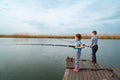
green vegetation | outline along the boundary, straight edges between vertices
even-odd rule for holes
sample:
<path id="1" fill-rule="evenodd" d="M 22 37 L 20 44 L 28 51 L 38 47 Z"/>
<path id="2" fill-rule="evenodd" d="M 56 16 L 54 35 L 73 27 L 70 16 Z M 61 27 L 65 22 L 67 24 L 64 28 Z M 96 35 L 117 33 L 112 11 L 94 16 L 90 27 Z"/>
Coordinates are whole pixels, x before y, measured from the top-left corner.
<path id="1" fill-rule="evenodd" d="M 74 35 L 35 35 L 21 34 L 14 34 L 12 35 L 0 35 L 0 38 L 59 38 L 72 39 L 74 38 Z M 98 38 L 101 39 L 120 39 L 120 35 L 98 35 Z M 92 37 L 89 35 L 82 35 L 82 38 L 85 39 L 89 39 Z"/>

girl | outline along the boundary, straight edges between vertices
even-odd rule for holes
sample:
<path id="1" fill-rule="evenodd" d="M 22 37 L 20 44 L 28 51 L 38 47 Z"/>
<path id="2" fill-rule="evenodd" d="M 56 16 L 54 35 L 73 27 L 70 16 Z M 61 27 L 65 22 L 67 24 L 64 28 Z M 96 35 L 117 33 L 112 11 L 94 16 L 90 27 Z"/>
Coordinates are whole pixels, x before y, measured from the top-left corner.
<path id="1" fill-rule="evenodd" d="M 81 42 L 81 34 L 76 34 L 75 37 L 75 46 L 77 47 L 74 47 L 78 50 L 77 51 L 75 54 L 75 66 L 73 70 L 74 72 L 78 72 L 80 68 L 80 59 L 81 53 L 81 49 L 84 48 L 83 44 Z"/>

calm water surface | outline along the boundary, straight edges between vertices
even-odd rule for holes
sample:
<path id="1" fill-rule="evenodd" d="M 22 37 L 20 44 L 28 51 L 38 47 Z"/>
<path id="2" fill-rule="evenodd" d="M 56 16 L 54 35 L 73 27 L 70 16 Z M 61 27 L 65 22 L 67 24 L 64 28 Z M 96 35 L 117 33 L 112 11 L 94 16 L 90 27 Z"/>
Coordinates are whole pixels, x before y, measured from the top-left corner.
<path id="1" fill-rule="evenodd" d="M 46 43 L 55 44 L 74 44 L 70 42 L 75 40 L 69 39 L 71 40 L 55 39 L 7 39 L 1 38 L 0 41 L 0 80 L 62 80 L 65 68 L 65 58 L 68 56 L 73 57 L 75 52 L 75 50 L 71 48 L 61 47 L 53 47 L 34 45 L 35 46 L 31 45 L 9 45 L 7 44 L 26 43 L 43 43 L 48 44 Z M 97 53 L 98 63 L 99 63 L 105 67 L 109 67 L 111 66 L 120 68 L 120 40 L 99 40 L 99 49 Z M 87 59 L 91 59 L 91 49 L 87 48 L 86 48 L 82 50 L 82 54 L 81 58 Z M 82 42 L 86 44 L 90 44 L 90 40 L 82 40 Z"/>

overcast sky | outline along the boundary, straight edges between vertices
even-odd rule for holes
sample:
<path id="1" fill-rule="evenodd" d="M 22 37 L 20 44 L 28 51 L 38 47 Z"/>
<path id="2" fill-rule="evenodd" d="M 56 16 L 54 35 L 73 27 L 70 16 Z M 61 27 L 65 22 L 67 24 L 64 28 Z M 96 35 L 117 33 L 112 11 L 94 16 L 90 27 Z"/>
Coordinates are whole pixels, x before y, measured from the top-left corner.
<path id="1" fill-rule="evenodd" d="M 93 30 L 97 30 L 99 34 L 100 33 L 104 34 L 105 33 L 113 34 L 116 33 L 120 33 L 120 0 L 0 0 L 0 34 L 5 34 L 22 33 L 41 34 L 69 34 L 82 33 L 87 34 L 91 32 Z"/>

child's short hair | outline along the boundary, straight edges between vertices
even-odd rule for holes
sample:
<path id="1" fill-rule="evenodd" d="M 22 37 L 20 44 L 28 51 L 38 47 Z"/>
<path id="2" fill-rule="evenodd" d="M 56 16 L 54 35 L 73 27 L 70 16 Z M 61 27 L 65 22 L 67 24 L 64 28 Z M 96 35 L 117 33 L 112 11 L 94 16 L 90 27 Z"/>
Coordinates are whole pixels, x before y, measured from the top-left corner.
<path id="1" fill-rule="evenodd" d="M 97 31 L 92 31 L 93 34 L 97 35 Z"/>
<path id="2" fill-rule="evenodd" d="M 75 36 L 76 36 L 80 41 L 82 37 L 81 34 L 76 34 Z"/>

